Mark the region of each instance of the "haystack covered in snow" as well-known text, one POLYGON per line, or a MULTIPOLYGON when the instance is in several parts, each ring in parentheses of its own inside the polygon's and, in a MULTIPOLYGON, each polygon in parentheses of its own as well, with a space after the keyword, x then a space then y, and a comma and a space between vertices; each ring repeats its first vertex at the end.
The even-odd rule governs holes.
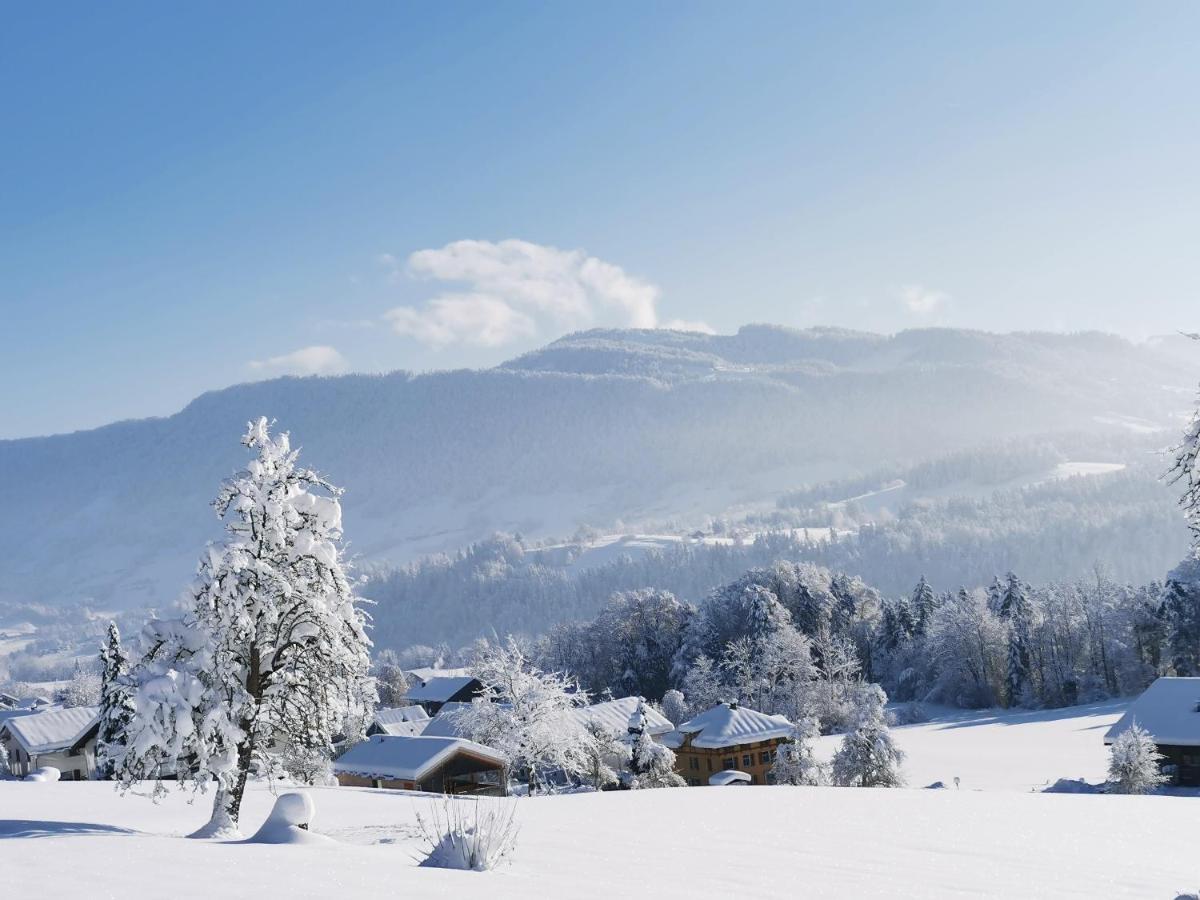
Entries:
POLYGON ((731 702, 720 704, 678 726, 676 730, 664 736, 662 742, 676 752, 676 771, 692 786, 706 785, 713 774, 728 770, 741 771, 750 776, 751 784, 767 785, 769 773, 777 754, 777 746, 789 738, 793 726, 784 716, 768 715, 731 702))
POLYGON ((8 752, 9 764, 13 775, 25 776, 40 768, 52 767, 60 772, 62 780, 84 780, 92 777, 95 767, 95 747, 99 724, 99 709, 95 707, 77 707, 66 709, 56 708, 8 717, 0 722, 0 741, 8 752))
POLYGON ((1104 742, 1111 745, 1118 736, 1132 727, 1135 723, 1151 735, 1163 760, 1164 771, 1172 776, 1174 783, 1187 786, 1200 786, 1200 677, 1163 677, 1158 679, 1130 705, 1124 715, 1105 734, 1104 742))
POLYGON ((366 732, 368 736, 383 734, 395 736, 413 736, 420 735, 431 720, 424 708, 418 705, 376 709, 374 717, 366 732))
POLYGON ((492 749, 462 738, 422 736, 410 737, 376 735, 352 748, 332 764, 340 785, 462 794, 503 795, 505 791, 504 769, 506 761, 503 755, 492 749))

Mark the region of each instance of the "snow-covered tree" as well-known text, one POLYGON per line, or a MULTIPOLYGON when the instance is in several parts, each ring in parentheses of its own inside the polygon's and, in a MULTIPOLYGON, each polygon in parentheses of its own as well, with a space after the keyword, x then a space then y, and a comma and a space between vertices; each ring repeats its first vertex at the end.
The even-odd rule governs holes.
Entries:
POLYGON ((1163 757, 1159 752, 1151 735, 1134 722, 1131 727, 1122 732, 1111 746, 1108 779, 1109 790, 1114 793, 1131 794, 1146 794, 1170 779, 1162 773, 1160 764, 1163 757))
POLYGON ((776 759, 770 772, 776 784, 801 786, 806 785, 819 785, 825 783, 825 774, 823 766, 816 759, 813 752, 813 742, 820 734, 819 723, 815 718, 805 717, 795 722, 789 741, 778 746, 776 759))
POLYGON ((923 636, 926 632, 931 618, 938 605, 937 596, 923 574, 913 592, 910 605, 914 622, 913 627, 913 633, 918 636, 923 636))
MULTIPOLYGON (((689 715, 693 716, 719 703, 727 693, 722 683, 720 670, 715 666, 711 658, 702 654, 687 671, 683 681, 683 693, 687 702, 689 715)), ((674 722, 677 726, 683 722, 674 722)))
POLYGON ((887 724, 885 712, 886 694, 878 685, 869 685, 863 693, 853 728, 846 735, 832 762, 832 775, 835 783, 844 786, 877 787, 898 787, 904 785, 900 769, 904 756, 894 743, 887 724))
POLYGON ((457 715, 458 727, 471 739, 497 750, 507 758, 507 776, 528 779, 531 791, 549 785, 549 776, 558 771, 570 777, 582 777, 586 766, 588 733, 572 710, 587 703, 587 695, 565 674, 540 670, 530 662, 528 654, 511 636, 500 645, 481 641, 472 668, 483 687, 481 695, 457 715))
POLYGON ((294 748, 328 753, 349 722, 361 723, 375 700, 363 614, 342 561, 341 491, 312 470, 300 467, 286 433, 272 437, 265 417, 250 424, 242 443, 255 454, 248 467, 225 482, 212 506, 225 522, 227 538, 204 553, 181 619, 150 622, 142 632, 142 657, 132 673, 135 713, 116 769, 124 784, 177 772, 180 784, 203 790, 215 780, 213 816, 199 836, 235 833, 247 779, 254 768, 273 774, 281 772, 281 755, 294 748))
POLYGON ((114 622, 110 621, 105 642, 100 651, 101 676, 100 705, 100 718, 96 753, 99 778, 112 778, 114 771, 113 760, 121 756, 121 748, 134 715, 135 707, 129 681, 129 659, 122 646, 119 630, 114 622))
POLYGON ((1027 704, 1032 693, 1030 647, 1030 631, 1032 616, 1032 607, 1026 587, 1015 574, 1010 572, 999 601, 998 616, 1009 624, 1009 634, 1006 683, 1006 696, 1009 707, 1027 704))
POLYGON ((686 786, 686 780, 675 771, 675 754, 671 749, 653 740, 646 727, 646 714, 644 701, 639 701, 638 707, 630 718, 629 727, 631 757, 629 765, 632 776, 628 782, 632 789, 647 789, 686 786))
POLYGON ((1173 670, 1177 676, 1200 676, 1200 553, 1195 553, 1170 572, 1162 593, 1161 610, 1168 627, 1167 643, 1173 670))
POLYGON ((11 773, 8 752, 6 746, 0 742, 0 779, 7 778, 11 773))
POLYGON ((76 662, 71 678, 67 683, 58 693, 58 700, 67 708, 75 707, 94 706, 99 705, 101 698, 101 677, 96 672, 84 669, 76 662))
POLYGON ((670 689, 662 696, 661 709, 664 717, 674 725, 682 724, 688 717, 688 702, 683 692, 676 689, 670 689))
POLYGON ((630 746, 619 738, 598 722, 590 721, 585 725, 586 739, 583 745, 583 766, 580 774, 583 781, 599 791, 619 782, 619 773, 628 766, 630 759, 630 746))
POLYGON ((1200 406, 1199 404, 1186 429, 1182 440, 1173 448, 1174 460, 1167 477, 1169 484, 1181 484, 1183 491, 1180 502, 1193 534, 1193 547, 1200 547, 1200 406))

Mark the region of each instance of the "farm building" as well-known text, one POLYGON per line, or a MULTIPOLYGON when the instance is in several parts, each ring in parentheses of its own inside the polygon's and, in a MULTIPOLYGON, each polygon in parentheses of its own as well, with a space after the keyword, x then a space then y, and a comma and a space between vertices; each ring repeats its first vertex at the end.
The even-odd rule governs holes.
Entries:
POLYGON ((769 783, 769 773, 775 759, 778 745, 790 736, 792 725, 785 717, 764 714, 732 702, 720 704, 678 726, 676 730, 664 736, 661 742, 675 751, 677 772, 692 786, 706 785, 714 774, 727 771, 742 772, 749 776, 751 784, 762 785, 769 783))
POLYGON ((52 709, 9 717, 0 722, 0 739, 8 753, 10 767, 14 775, 24 776, 41 767, 53 767, 60 770, 62 780, 85 780, 91 778, 95 770, 95 749, 99 723, 99 711, 97 707, 78 707, 66 709, 52 709))
POLYGON ((1164 758, 1162 765, 1165 772, 1171 775, 1174 783, 1183 786, 1200 786, 1200 677, 1161 677, 1131 704, 1123 716, 1105 735, 1105 744, 1112 744, 1120 734, 1135 723, 1151 735, 1164 758))
POLYGON ((403 737, 376 735, 350 749, 332 764, 340 785, 457 794, 503 795, 506 791, 504 774, 505 758, 492 749, 465 739, 427 736, 403 737))
POLYGON ((469 702, 483 691, 481 681, 468 675, 450 677, 442 676, 430 678, 423 684, 410 689, 407 699, 423 707, 430 716, 435 716, 444 704, 454 702, 469 702))
MULTIPOLYGON (((630 732, 631 720, 642 703, 641 698, 632 696, 605 701, 576 709, 572 712, 582 724, 594 723, 602 726, 614 736, 624 737, 630 732)), ((654 709, 643 704, 643 719, 642 728, 653 738, 661 742, 662 738, 674 729, 674 725, 654 709)))

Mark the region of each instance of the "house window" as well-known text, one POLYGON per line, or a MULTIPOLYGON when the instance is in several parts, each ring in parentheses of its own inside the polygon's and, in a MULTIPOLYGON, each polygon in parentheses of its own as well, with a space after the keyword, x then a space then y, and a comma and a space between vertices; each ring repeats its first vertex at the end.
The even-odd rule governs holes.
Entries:
POLYGON ((736 768, 736 758, 726 758, 722 760, 722 765, 723 769, 728 770, 732 770, 736 768))
POLYGON ((745 767, 749 767, 753 765, 753 753, 747 753, 742 755, 742 765, 745 767))
POLYGON ((706 759, 708 772, 712 773, 713 769, 713 762, 711 757, 707 757, 706 759))
POLYGON ((767 765, 770 761, 770 755, 769 751, 762 751, 759 755, 759 761, 761 765, 767 765))
POLYGON ((689 758, 689 768, 693 770, 699 770, 700 766, 698 757, 693 756, 689 758))

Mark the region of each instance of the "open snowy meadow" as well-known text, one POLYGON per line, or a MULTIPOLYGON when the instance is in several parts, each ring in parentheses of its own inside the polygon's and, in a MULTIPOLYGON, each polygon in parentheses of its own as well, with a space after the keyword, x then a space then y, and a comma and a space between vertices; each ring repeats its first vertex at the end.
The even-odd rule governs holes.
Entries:
MULTIPOLYGON (((521 830, 512 864, 489 872, 463 872, 419 867, 425 846, 416 819, 442 801, 418 794, 346 788, 311 789, 317 807, 313 830, 332 841, 295 847, 207 842, 182 838, 208 819, 208 797, 189 805, 185 795, 173 794, 158 806, 138 796, 120 797, 108 783, 0 783, 0 863, 8 889, 56 896, 205 898, 282 896, 303 897, 711 897, 794 896, 817 897, 1108 897, 1169 898, 1200 886, 1200 858, 1195 851, 1195 826, 1200 817, 1200 798, 1192 796, 1107 796, 1040 793, 1037 789, 1062 777, 1101 781, 1106 767, 1103 732, 1119 717, 1124 705, 1110 703, 1040 713, 957 713, 893 731, 907 754, 908 789, 757 787, 745 789, 681 789, 538 797, 510 801, 463 800, 459 803, 514 803, 521 830), (951 786, 943 791, 922 787, 935 780, 951 786)), ((267 785, 256 785, 247 795, 242 829, 250 835, 266 817, 275 798, 267 785)))

